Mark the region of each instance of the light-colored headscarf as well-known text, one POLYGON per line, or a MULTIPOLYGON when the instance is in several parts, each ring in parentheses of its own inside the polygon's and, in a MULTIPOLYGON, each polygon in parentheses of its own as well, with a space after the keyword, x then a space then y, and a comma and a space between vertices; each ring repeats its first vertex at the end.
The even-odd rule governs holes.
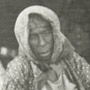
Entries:
POLYGON ((31 6, 25 9, 21 12, 17 18, 14 30, 15 30, 15 34, 18 42, 19 44, 19 54, 22 55, 26 55, 30 60, 34 60, 34 56, 35 57, 32 52, 30 47, 28 41, 29 34, 30 32, 28 28, 29 14, 36 13, 40 15, 44 18, 49 21, 52 27, 54 40, 54 47, 53 54, 51 60, 52 58, 52 62, 56 62, 57 59, 60 54, 63 50, 63 46, 66 41, 66 40, 65 36, 61 33, 60 26, 59 18, 57 16, 53 11, 46 7, 42 6, 34 5, 36 6, 31 6))

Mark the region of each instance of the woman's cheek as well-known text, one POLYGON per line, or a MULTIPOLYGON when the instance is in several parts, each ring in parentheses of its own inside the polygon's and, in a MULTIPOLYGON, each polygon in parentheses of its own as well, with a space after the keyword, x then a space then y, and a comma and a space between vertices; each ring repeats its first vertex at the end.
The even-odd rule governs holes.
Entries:
POLYGON ((36 38, 37 39, 31 39, 30 42, 31 46, 32 44, 32 48, 34 46, 38 46, 39 42, 40 41, 36 38))
POLYGON ((44 37, 46 42, 50 43, 53 39, 52 37, 53 36, 49 34, 44 37))

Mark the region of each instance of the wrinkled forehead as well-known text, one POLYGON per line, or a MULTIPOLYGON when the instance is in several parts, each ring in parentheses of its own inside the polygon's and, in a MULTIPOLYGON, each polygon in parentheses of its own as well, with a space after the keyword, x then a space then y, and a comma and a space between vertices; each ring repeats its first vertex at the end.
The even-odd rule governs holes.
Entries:
POLYGON ((50 22, 42 17, 41 15, 37 14, 29 14, 28 19, 29 17, 28 25, 28 29, 29 27, 30 32, 33 32, 34 29, 34 32, 38 32, 42 31, 51 30, 51 26, 50 22))
POLYGON ((40 27, 35 28, 31 29, 30 30, 30 34, 38 34, 43 33, 41 34, 46 33, 50 33, 51 32, 52 34, 52 28, 47 26, 42 26, 40 27))

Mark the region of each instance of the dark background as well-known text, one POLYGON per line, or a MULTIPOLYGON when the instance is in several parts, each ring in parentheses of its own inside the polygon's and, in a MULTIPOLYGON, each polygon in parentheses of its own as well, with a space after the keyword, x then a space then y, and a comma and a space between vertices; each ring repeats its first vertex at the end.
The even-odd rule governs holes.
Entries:
MULTIPOLYGON (((0 47, 6 47, 11 50, 13 49, 16 50, 18 49, 18 45, 14 35, 14 25, 16 18, 21 11, 25 8, 31 5, 43 5, 48 7, 55 11, 59 17, 61 21, 61 28, 62 32, 66 35, 76 49, 76 53, 77 51, 81 56, 85 57, 88 62, 90 62, 90 44, 90 37, 89 39, 90 33, 90 0, 0 0, 0 47), (81 45, 80 43, 81 41, 81 45)), ((7 64, 10 59, 11 58, 7 59, 5 56, 5 58, 1 58, 2 61, 7 64), (4 62, 5 61, 7 62, 4 62)))

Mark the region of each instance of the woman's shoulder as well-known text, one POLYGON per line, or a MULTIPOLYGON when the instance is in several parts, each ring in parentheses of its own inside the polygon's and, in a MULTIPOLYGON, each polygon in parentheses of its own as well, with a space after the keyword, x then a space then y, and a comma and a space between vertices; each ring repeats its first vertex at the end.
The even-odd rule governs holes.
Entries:
POLYGON ((30 64, 30 61, 25 58, 20 56, 16 56, 14 59, 9 62, 8 66, 14 66, 12 67, 19 65, 19 66, 28 65, 30 64))
POLYGON ((7 71, 14 72, 23 72, 23 73, 27 72, 27 73, 31 71, 32 70, 31 66, 30 61, 25 58, 21 57, 22 56, 18 56, 16 57, 9 63, 7 67, 7 71))
MULTIPOLYGON (((24 89, 25 88, 24 90, 26 89, 29 83, 30 82, 28 81, 33 82, 33 74, 31 66, 29 63, 29 60, 27 60, 24 58, 20 56, 18 56, 16 57, 9 63, 7 68, 5 72, 4 79, 5 80, 4 85, 5 88, 7 87, 8 90, 12 90, 13 88, 13 90, 17 88, 19 90, 23 89, 22 88, 22 85, 24 89)), ((5 90, 7 89, 3 89, 5 90)))

